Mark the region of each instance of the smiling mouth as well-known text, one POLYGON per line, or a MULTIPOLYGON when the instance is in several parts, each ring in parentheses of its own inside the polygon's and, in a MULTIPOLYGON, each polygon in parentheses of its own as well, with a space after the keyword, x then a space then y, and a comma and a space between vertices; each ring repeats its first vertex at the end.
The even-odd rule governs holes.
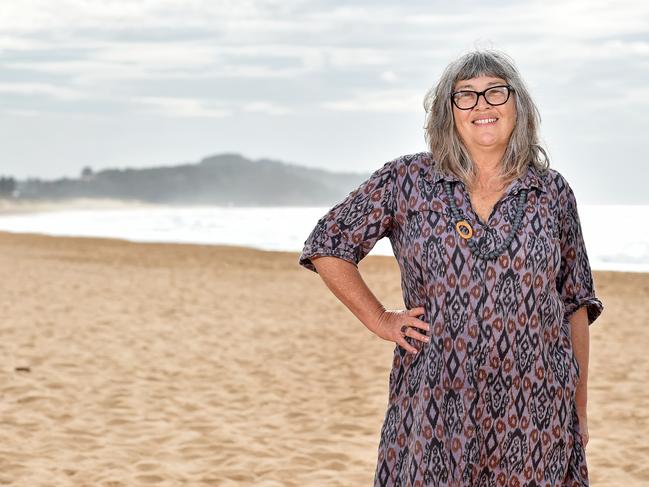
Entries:
POLYGON ((495 124, 497 122, 498 118, 489 118, 487 119, 481 119, 473 121, 472 123, 480 126, 491 125, 495 124))

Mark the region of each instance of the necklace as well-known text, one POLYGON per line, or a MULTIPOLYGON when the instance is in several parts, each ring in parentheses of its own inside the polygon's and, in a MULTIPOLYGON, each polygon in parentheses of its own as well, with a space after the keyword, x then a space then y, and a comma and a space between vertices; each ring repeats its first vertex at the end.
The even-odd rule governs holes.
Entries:
POLYGON ((487 260, 493 260, 501 254, 504 250, 508 248, 522 224, 522 219, 528 191, 527 189, 521 189, 517 203, 517 207, 512 228, 510 233, 502 244, 494 250, 487 252, 481 249, 472 237, 473 235, 473 229, 467 220, 462 217, 456 205, 453 195, 450 182, 444 181, 444 188, 449 199, 452 215, 455 222, 456 230, 460 236, 465 239, 472 253, 475 257, 487 260))

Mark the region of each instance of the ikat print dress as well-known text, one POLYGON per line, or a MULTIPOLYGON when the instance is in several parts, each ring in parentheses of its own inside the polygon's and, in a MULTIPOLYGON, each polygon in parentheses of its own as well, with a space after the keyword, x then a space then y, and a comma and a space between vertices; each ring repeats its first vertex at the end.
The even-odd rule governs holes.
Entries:
POLYGON ((320 218, 305 242, 298 264, 317 273, 310 258, 318 256, 334 256, 358 265, 380 238, 388 237, 400 268, 403 299, 406 308, 425 307, 422 319, 431 325, 428 344, 406 337, 407 342, 419 350, 414 356, 395 344, 389 382, 388 404, 381 430, 374 481, 374 487, 511 487, 583 487, 589 485, 587 465, 575 403, 575 390, 581 373, 572 346, 568 315, 585 305, 590 326, 604 309, 596 295, 573 190, 557 170, 540 171, 530 165, 525 175, 511 182, 486 222, 482 222, 471 206, 467 191, 460 179, 439 173, 430 152, 401 156, 385 164, 320 218), (529 189, 522 224, 510 245, 495 261, 476 258, 456 230, 443 180, 450 181, 457 207, 473 228, 478 248, 486 252, 497 248, 510 234, 516 210, 518 191, 529 189))

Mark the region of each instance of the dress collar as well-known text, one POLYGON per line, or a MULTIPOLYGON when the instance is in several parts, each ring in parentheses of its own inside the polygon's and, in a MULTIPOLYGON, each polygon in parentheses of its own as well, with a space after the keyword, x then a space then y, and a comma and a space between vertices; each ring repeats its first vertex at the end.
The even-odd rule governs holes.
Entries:
MULTIPOLYGON (((533 186, 539 189, 543 192, 547 192, 543 178, 539 175, 538 171, 531 163, 527 168, 526 172, 523 176, 518 178, 511 183, 509 192, 516 192, 522 189, 531 189, 533 186)), ((459 182, 460 180, 455 174, 444 174, 440 172, 432 157, 430 160, 430 164, 425 170, 423 176, 429 182, 434 184, 443 180, 459 182)))

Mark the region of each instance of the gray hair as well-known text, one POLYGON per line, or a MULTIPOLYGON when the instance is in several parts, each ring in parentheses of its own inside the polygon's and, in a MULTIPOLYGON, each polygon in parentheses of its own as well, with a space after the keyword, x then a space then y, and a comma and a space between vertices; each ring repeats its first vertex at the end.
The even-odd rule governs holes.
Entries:
POLYGON ((501 162, 499 176, 507 182, 525 173, 527 164, 531 164, 542 173, 549 167, 548 154, 540 144, 538 132, 541 120, 540 114, 528 91, 512 59, 504 53, 490 49, 468 52, 447 66, 436 86, 429 89, 424 99, 424 107, 426 111, 425 138, 430 150, 442 173, 455 175, 467 184, 475 179, 476 169, 465 146, 455 128, 452 104, 450 97, 455 85, 458 81, 481 76, 490 76, 504 78, 514 89, 514 98, 516 106, 516 122, 501 162))

